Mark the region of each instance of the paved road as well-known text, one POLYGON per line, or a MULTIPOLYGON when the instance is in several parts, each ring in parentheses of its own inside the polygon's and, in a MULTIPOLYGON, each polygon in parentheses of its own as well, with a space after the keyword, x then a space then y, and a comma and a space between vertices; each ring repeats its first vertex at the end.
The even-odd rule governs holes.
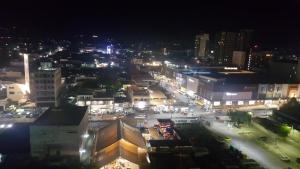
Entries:
POLYGON ((207 128, 213 132, 217 133, 221 135, 226 136, 231 138, 231 145, 244 153, 251 158, 258 162, 259 164, 268 169, 281 169, 289 167, 290 166, 286 163, 280 160, 280 158, 276 155, 267 151, 263 148, 257 145, 251 141, 246 138, 239 135, 233 131, 234 130, 229 128, 223 123, 217 122, 213 122, 211 126, 207 128))
MULTIPOLYGON (((229 128, 223 123, 216 122, 214 117, 216 114, 212 112, 206 112, 198 106, 195 106, 195 116, 205 115, 205 119, 212 122, 212 126, 207 128, 212 131, 221 135, 228 136, 232 138, 231 145, 238 149, 251 158, 258 162, 259 164, 268 169, 281 169, 289 167, 289 165, 281 160, 278 156, 272 153, 267 151, 263 148, 257 145, 251 141, 239 135, 229 128)), ((176 100, 183 102, 188 103, 189 101, 188 97, 179 93, 175 88, 163 81, 160 85, 175 95, 176 100)), ((245 110, 253 112, 254 116, 258 116, 263 117, 270 114, 270 110, 254 110, 250 107, 251 108, 245 108, 245 110)), ((148 119, 151 121, 151 119, 161 117, 168 116, 168 114, 164 115, 159 114, 159 115, 150 116, 148 119)), ((226 115, 226 111, 221 111, 216 115, 226 115)))

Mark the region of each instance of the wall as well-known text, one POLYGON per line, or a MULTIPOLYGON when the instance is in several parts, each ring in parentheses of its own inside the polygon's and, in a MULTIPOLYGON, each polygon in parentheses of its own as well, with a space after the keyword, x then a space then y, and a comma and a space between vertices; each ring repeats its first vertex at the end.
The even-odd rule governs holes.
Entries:
POLYGON ((7 98, 13 101, 18 101, 16 102, 20 101, 20 100, 25 98, 25 92, 24 85, 22 84, 12 83, 14 84, 9 84, 7 87, 7 98), (23 90, 22 88, 23 86, 23 90))
POLYGON ((64 156, 72 156, 80 158, 79 157, 79 148, 81 140, 81 136, 79 132, 78 126, 47 126, 33 125, 31 126, 30 127, 30 135, 31 155, 34 157, 40 158, 44 158, 47 154, 51 155, 55 155, 56 151, 59 150, 61 155, 64 156))

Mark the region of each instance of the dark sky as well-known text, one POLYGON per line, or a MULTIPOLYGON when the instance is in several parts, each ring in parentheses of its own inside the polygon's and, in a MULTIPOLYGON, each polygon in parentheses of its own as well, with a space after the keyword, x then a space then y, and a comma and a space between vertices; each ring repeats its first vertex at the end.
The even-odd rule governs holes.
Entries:
POLYGON ((300 4, 297 0, 272 1, 266 0, 248 0, 232 1, 228 0, 218 1, 210 0, 209 2, 180 0, 180 3, 175 1, 135 1, 131 0, 115 1, 102 1, 80 0, 79 2, 58 0, 42 0, 38 1, 28 0, 23 2, 1 2, 0 9, 0 26, 15 25, 21 30, 30 34, 43 35, 68 36, 78 33, 99 33, 108 35, 116 38, 151 39, 161 39, 192 40, 194 35, 202 30, 206 31, 223 30, 236 30, 244 28, 248 28, 255 29, 257 38, 261 43, 271 46, 291 46, 296 47, 299 45, 300 33, 300 14, 299 10, 300 4))

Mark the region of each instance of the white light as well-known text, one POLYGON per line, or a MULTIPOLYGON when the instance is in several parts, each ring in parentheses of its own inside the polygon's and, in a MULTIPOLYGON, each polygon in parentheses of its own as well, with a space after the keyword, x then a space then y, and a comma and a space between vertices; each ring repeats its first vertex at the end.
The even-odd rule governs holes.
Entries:
POLYGON ((218 101, 216 101, 212 104, 215 106, 220 106, 220 102, 218 101))
POLYGON ((190 90, 188 90, 187 93, 188 95, 193 96, 194 94, 194 92, 190 90))
POLYGON ((226 92, 226 96, 236 96, 237 94, 238 93, 234 93, 226 92))
POLYGON ((244 101, 238 101, 238 105, 243 105, 244 103, 244 101))
POLYGON ((254 105, 255 103, 255 101, 254 100, 250 100, 249 103, 249 105, 254 105))
POLYGON ((224 67, 225 70, 237 70, 239 68, 235 67, 224 67))
POLYGON ((187 80, 193 83, 194 81, 194 80, 190 78, 187 80))
POLYGON ((86 152, 86 150, 84 149, 80 149, 79 152, 81 154, 86 152))
POLYGON ((9 124, 5 127, 7 128, 11 128, 13 125, 14 124, 9 124))
POLYGON ((5 128, 5 125, 3 123, 1 126, 0 124, 0 128, 5 128))
POLYGON ((86 133, 83 135, 81 136, 84 138, 88 138, 90 136, 86 133))
POLYGON ((142 101, 140 101, 139 103, 138 101, 137 107, 140 109, 144 109, 146 106, 146 102, 142 101))
POLYGON ((224 104, 228 105, 232 105, 232 101, 226 101, 226 103, 224 104))
POLYGON ((212 55, 214 52, 213 50, 210 51, 212 55))
POLYGON ((28 59, 29 55, 27 54, 22 55, 24 56, 24 65, 25 81, 25 88, 26 92, 30 93, 30 82, 29 67, 29 57, 28 59))

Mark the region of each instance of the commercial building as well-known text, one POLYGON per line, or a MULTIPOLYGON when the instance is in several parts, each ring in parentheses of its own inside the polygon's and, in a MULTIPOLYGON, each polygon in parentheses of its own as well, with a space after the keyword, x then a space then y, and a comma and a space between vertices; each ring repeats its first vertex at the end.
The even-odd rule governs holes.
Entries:
POLYGON ((11 100, 12 101, 20 103, 25 101, 27 100, 26 97, 26 88, 24 84, 18 83, 12 83, 7 85, 7 98, 11 100))
POLYGON ((245 71, 238 72, 223 72, 213 73, 209 75, 205 75, 197 76, 198 82, 198 88, 199 90, 197 95, 208 103, 215 107, 222 106, 227 106, 227 107, 248 105, 267 104, 272 104, 273 101, 283 100, 292 97, 300 98, 299 89, 299 84, 296 82, 289 82, 279 78, 270 77, 263 75, 257 74, 253 72, 245 71))
POLYGON ((146 159, 147 155, 147 151, 145 141, 140 132, 137 128, 132 127, 125 123, 120 120, 114 122, 110 125, 98 131, 96 138, 93 158, 95 163, 102 169, 108 169, 117 167, 121 168, 125 168, 138 169, 148 164, 146 159))
POLYGON ((156 106, 161 105, 163 105, 167 103, 167 101, 168 101, 166 96, 161 90, 154 87, 151 87, 147 90, 149 90, 150 101, 150 105, 156 106))
POLYGON ((149 108, 150 104, 150 94, 148 90, 147 89, 135 87, 131 87, 129 90, 129 94, 131 99, 132 107, 141 109, 141 110, 149 108))
POLYGON ((195 57, 199 59, 203 59, 207 56, 209 49, 209 34, 205 33, 197 35, 196 34, 195 43, 195 57))
POLYGON ((35 121, 30 127, 30 140, 31 156, 38 158, 43 158, 51 156, 64 156, 79 159, 82 151, 80 151, 83 146, 83 135, 87 132, 88 126, 88 118, 87 107, 82 107, 67 105, 63 107, 55 108, 50 108, 35 121))
MULTIPOLYGON (((169 80, 176 88, 190 96, 190 97, 198 99, 201 104, 211 107, 232 107, 250 105, 271 104, 276 102, 283 101, 291 97, 300 98, 299 91, 300 93, 299 83, 297 79, 281 78, 281 76, 275 74, 257 73, 250 71, 245 71, 241 70, 237 67, 214 67, 192 68, 187 70, 169 67, 167 72, 176 76, 169 76, 165 75, 169 80)), ((294 65, 294 71, 298 68, 294 65)), ((293 67, 290 67, 286 70, 293 69, 293 67)), ((164 72, 162 72, 163 76, 164 72)))
POLYGON ((52 106, 58 106, 59 104, 59 93, 62 86, 61 79, 61 69, 59 68, 55 68, 48 64, 44 64, 46 65, 41 65, 38 69, 31 74, 31 92, 34 101, 36 102, 37 106, 45 107, 52 106))
POLYGON ((98 115, 107 114, 113 112, 120 112, 128 110, 131 106, 129 98, 122 92, 117 92, 114 96, 113 94, 108 92, 94 91, 81 91, 83 92, 77 94, 75 104, 78 106, 89 106, 89 112, 92 114, 98 115))
POLYGON ((236 41, 237 37, 237 33, 233 32, 229 32, 221 31, 223 32, 218 32, 216 33, 215 46, 215 60, 216 64, 222 64, 220 65, 227 64, 231 64, 232 62, 233 51, 235 50, 236 41))

